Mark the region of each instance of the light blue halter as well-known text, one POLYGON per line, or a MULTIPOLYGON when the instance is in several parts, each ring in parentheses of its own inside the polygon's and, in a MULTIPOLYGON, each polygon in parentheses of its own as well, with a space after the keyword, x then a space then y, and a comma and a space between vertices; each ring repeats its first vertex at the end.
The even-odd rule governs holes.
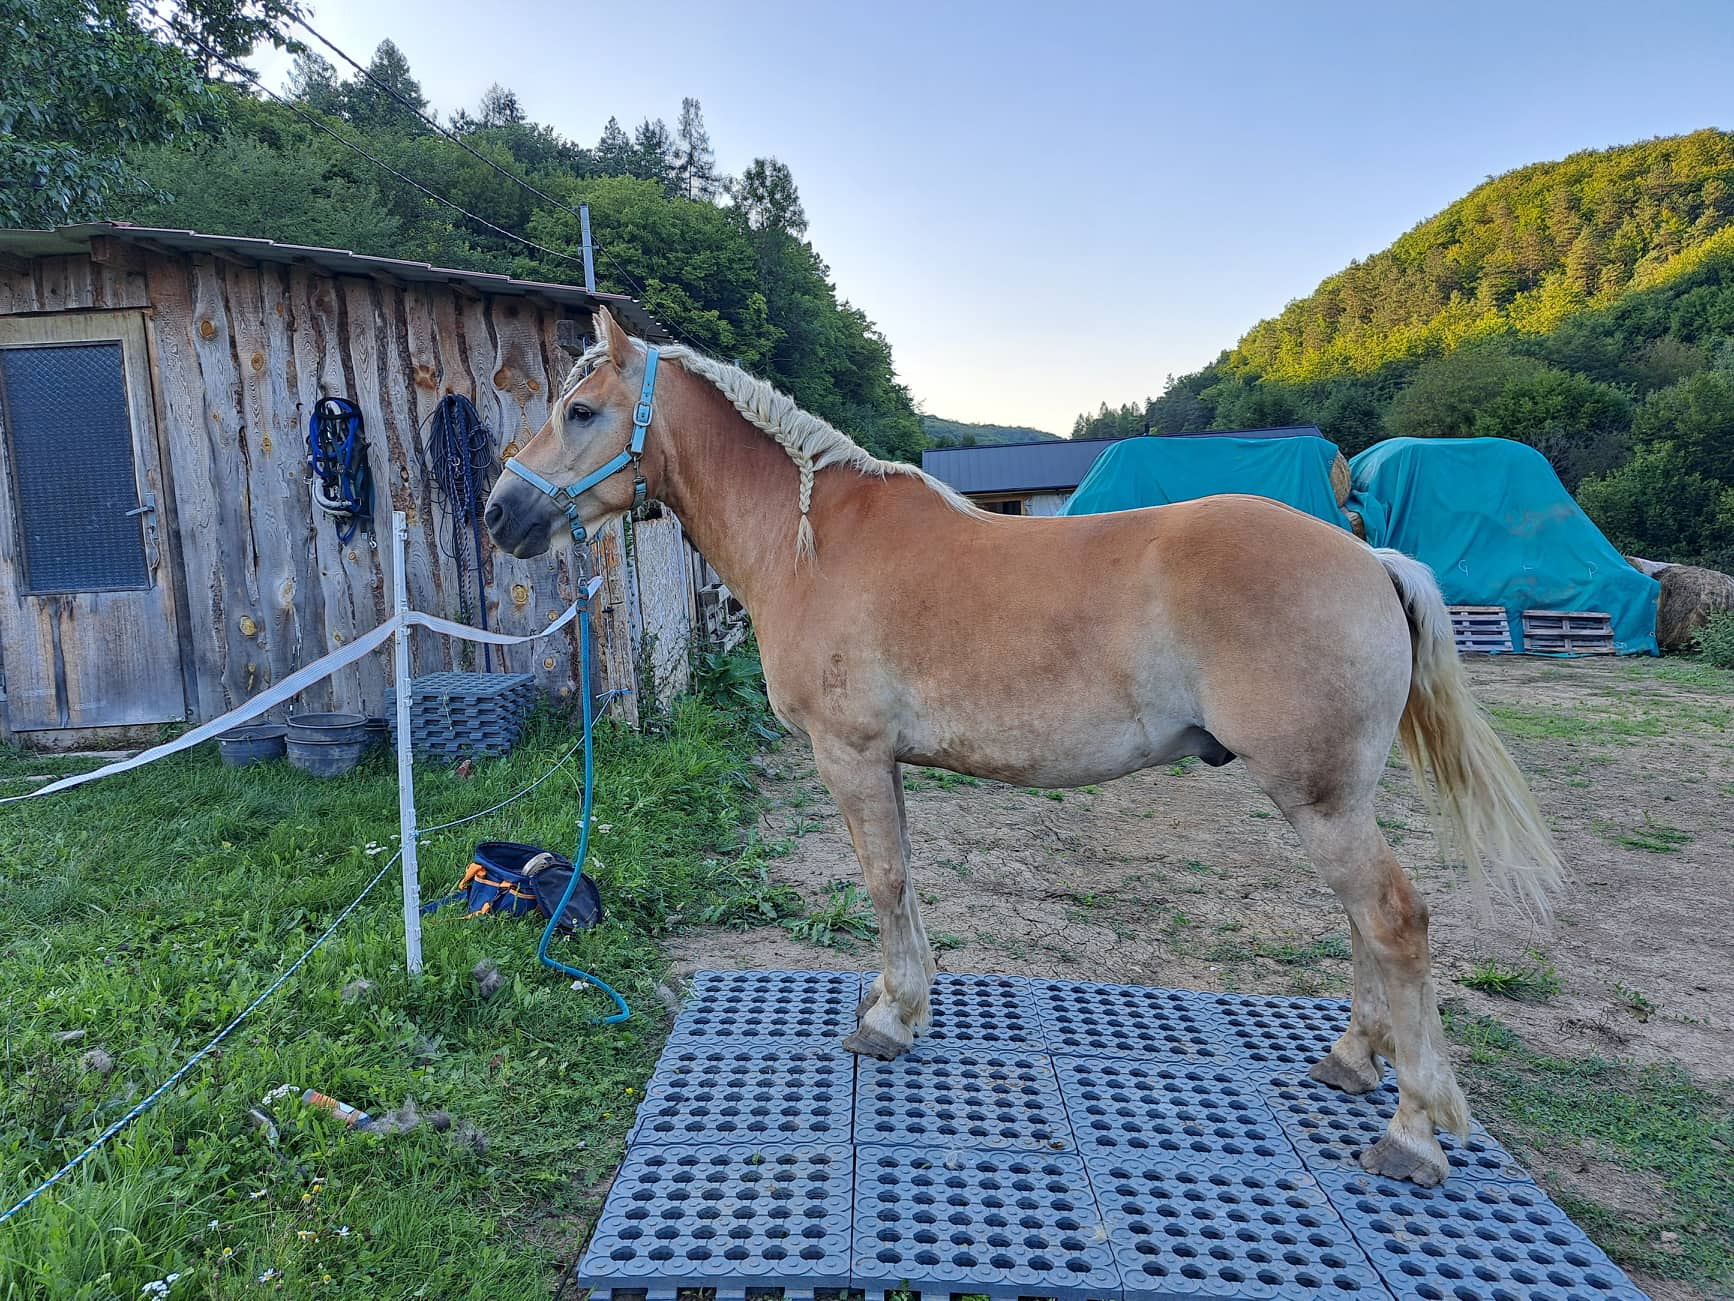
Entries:
POLYGON ((646 484, 641 472, 640 463, 650 421, 660 350, 654 346, 647 346, 644 375, 638 402, 634 411, 632 435, 628 448, 576 482, 561 488, 522 464, 515 458, 508 459, 505 467, 551 498, 566 517, 575 543, 582 544, 587 536, 578 516, 578 499, 589 490, 629 466, 633 469, 635 476, 633 508, 643 504, 646 497, 646 484))

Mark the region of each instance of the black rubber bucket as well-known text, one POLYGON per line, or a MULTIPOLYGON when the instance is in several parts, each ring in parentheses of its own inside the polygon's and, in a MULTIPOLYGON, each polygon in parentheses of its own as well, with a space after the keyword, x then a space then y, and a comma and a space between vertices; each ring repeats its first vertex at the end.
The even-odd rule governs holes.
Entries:
POLYGON ((286 750, 286 728, 280 724, 250 724, 231 729, 217 737, 221 757, 224 764, 233 767, 243 767, 284 757, 286 750))
POLYGON ((347 774, 356 767, 368 743, 365 730, 357 727, 353 736, 345 739, 327 739, 315 737, 297 737, 292 729, 286 741, 287 754, 290 764, 298 770, 318 778, 333 778, 347 774))
POLYGON ((368 720, 364 716, 346 713, 304 713, 291 716, 287 722, 287 734, 290 741, 303 740, 347 741, 364 739, 368 720))

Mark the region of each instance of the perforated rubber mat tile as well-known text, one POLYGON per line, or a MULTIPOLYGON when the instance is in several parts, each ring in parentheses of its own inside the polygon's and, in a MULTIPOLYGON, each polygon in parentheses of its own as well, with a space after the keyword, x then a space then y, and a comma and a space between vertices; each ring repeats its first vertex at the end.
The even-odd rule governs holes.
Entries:
POLYGON ((1536 1185, 1454 1177, 1433 1190, 1360 1174, 1321 1174, 1317 1179, 1378 1272, 1399 1297, 1441 1301, 1642 1301, 1642 1294, 1536 1185))
POLYGON ((597 1301, 617 1290, 645 1290, 650 1301, 671 1301, 680 1286, 715 1286, 720 1301, 743 1298, 748 1287, 780 1287, 790 1297, 810 1297, 814 1288, 847 1288, 850 1277, 851 1214, 854 1156, 848 1145, 757 1146, 740 1144, 701 1144, 677 1148, 655 1146, 631 1148, 616 1178, 579 1273, 597 1301))
POLYGON ((1066 1055, 1224 1061, 1228 1053, 1201 993, 1136 986, 1092 984, 1083 982, 1039 980, 1031 982, 1045 1031, 1048 1051, 1055 1056, 1066 1055))
POLYGON ((905 1287, 945 1294, 959 1291, 1009 1301, 1025 1296, 1047 1296, 1069 1301, 1120 1296, 1119 1277, 1081 1161, 1074 1155, 865 1146, 858 1147, 854 1236, 854 1282, 872 1301, 905 1287))
POLYGON ((1341 1000, 1225 994, 1200 994, 1203 1007, 1213 1015, 1218 1030, 1239 1066, 1251 1073, 1287 1073, 1297 1067, 1304 1071, 1327 1054, 1349 1024, 1349 1003, 1341 1000))
POLYGON ((707 971, 698 973, 670 1036, 669 1044, 713 1043, 728 1046, 742 1039, 794 1040, 810 1043, 838 1043, 856 1027, 855 1014, 862 988, 860 975, 852 972, 731 972, 707 971))
POLYGON ((1366 1257, 1314 1178, 1302 1169, 1221 1167, 1138 1154, 1096 1153, 1085 1158, 1120 1268, 1126 1301, 1149 1301, 1168 1297, 1389 1298, 1366 1257))
POLYGON ((704 1142, 775 1142, 850 1143, 855 1081, 854 1058, 836 1043, 808 1045, 743 1039, 726 1046, 691 1041, 669 1046, 646 1087, 628 1143, 668 1145, 704 1142))
POLYGON ((855 1112, 855 1142, 938 1146, 942 1147, 1008 1148, 1042 1152, 1073 1151, 1072 1134, 1052 1063, 1045 1055, 1008 1048, 971 1050, 938 1056, 910 1054, 890 1063, 863 1059, 858 1066, 855 1112))
MULTIPOLYGON (((1383 1137, 1386 1125, 1396 1110, 1399 1094, 1393 1082, 1361 1095, 1348 1095, 1311 1080, 1302 1072, 1260 1081, 1261 1092, 1305 1165, 1316 1170, 1360 1171, 1359 1155, 1383 1137)), ((1444 1132, 1438 1136, 1451 1165, 1451 1177, 1486 1179, 1531 1183, 1531 1178, 1483 1127, 1473 1122, 1467 1141, 1444 1132)))
POLYGON ((1259 1092, 1245 1077, 1223 1065, 1064 1057, 1054 1062, 1078 1149, 1087 1155, 1104 1152, 1180 1161, 1300 1167, 1300 1159, 1259 1092))
POLYGON ((895 1063, 856 1058, 840 1050, 865 983, 853 972, 700 973, 641 1104, 627 1155, 578 1275, 599 1301, 674 1301, 677 1289, 716 1288, 718 1301, 777 1291, 792 1301, 850 1288, 875 1301, 906 1288, 931 1301, 967 1293, 1004 1301, 1157 1301, 1161 1298, 1420 1298, 1424 1301, 1627 1301, 1642 1296, 1479 1126, 1465 1144, 1441 1137, 1454 1168, 1446 1184, 1432 1191, 1364 1175, 1357 1164, 1397 1106, 1394 1082, 1353 1098, 1306 1078, 1348 1021, 1346 1003, 945 974, 934 991, 934 1030, 895 1063))
MULTIPOLYGON (((914 1054, 931 1058, 951 1052, 1014 1047, 1041 1051, 1045 1041, 1043 1024, 1032 990, 1032 982, 1022 977, 942 972, 936 975, 930 992, 931 1028, 918 1039, 914 1054)), ((863 976, 863 993, 870 989, 878 973, 872 971, 863 976)))

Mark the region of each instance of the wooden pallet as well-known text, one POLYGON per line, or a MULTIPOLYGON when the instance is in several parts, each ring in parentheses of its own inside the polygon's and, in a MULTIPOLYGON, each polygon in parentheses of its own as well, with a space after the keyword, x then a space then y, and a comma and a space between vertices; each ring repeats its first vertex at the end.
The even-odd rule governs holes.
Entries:
POLYGON ((1611 655, 1616 653, 1610 613, 1581 611, 1525 610, 1521 615, 1525 653, 1552 654, 1611 655))
POLYGON ((1499 606, 1454 605, 1449 608, 1455 645, 1460 654, 1477 653, 1511 653, 1513 648, 1507 611, 1499 606))

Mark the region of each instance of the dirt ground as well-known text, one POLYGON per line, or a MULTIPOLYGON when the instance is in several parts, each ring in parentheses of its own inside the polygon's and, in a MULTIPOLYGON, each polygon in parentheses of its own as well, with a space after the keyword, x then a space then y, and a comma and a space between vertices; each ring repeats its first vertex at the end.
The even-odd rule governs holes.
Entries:
MULTIPOLYGON (((1727 1081, 1734 1064, 1734 676, 1674 661, 1474 659, 1471 680, 1524 769, 1558 838, 1572 881, 1552 928, 1540 931, 1510 908, 1483 919, 1460 872, 1438 865, 1433 835, 1409 772, 1395 757, 1384 778, 1380 824, 1432 907, 1435 972, 1441 996, 1471 1013, 1495 1014, 1539 1054, 1679 1064, 1701 1081, 1727 1081), (1490 958, 1512 969, 1553 967, 1562 987, 1550 998, 1516 1002, 1457 983, 1490 958)), ((1217 771, 1191 762, 1060 795, 906 769, 915 879, 943 968, 1219 990, 1348 995, 1347 924, 1333 897, 1304 861, 1297 838, 1237 763, 1217 771)), ((771 870, 817 908, 831 883, 860 880, 845 831, 804 746, 792 741, 763 760, 761 836, 783 852, 771 870)), ((773 926, 749 931, 689 931, 674 942, 677 973, 708 967, 874 967, 877 946, 820 947, 773 926)), ((1617 1207, 1634 1195, 1617 1169, 1565 1156, 1553 1172, 1558 1183, 1617 1207)), ((1701 1293, 1651 1282, 1657 1297, 1701 1293)))

